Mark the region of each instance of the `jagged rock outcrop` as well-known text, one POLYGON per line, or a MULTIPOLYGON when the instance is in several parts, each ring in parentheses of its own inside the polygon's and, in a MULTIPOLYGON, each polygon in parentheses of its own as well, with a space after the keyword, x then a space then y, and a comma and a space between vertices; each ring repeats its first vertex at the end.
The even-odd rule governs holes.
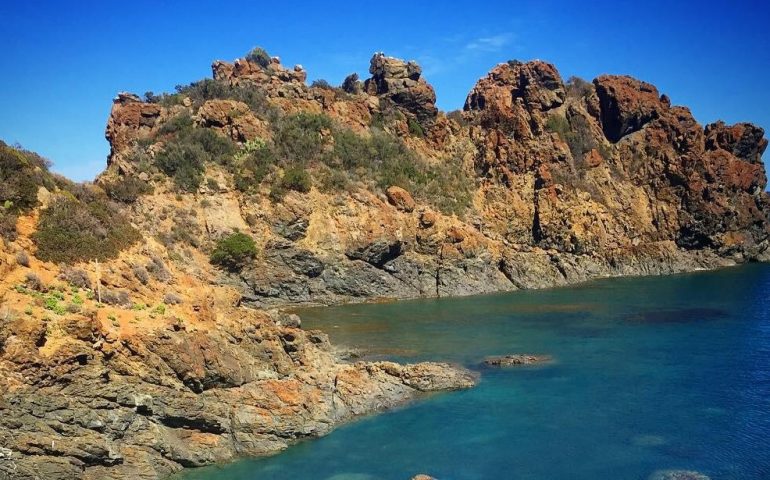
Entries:
POLYGON ((299 64, 290 69, 283 66, 278 57, 272 57, 269 65, 263 66, 247 59, 238 59, 231 63, 216 60, 211 66, 214 80, 225 81, 236 84, 250 82, 257 84, 267 89, 269 93, 277 95, 285 95, 292 92, 299 92, 305 89, 304 85, 307 75, 305 71, 299 64))
POLYGON ((364 82, 364 90, 371 95, 378 96, 384 100, 392 102, 395 106, 412 115, 420 122, 428 123, 434 120, 438 112, 435 105, 436 97, 433 87, 427 83, 421 75, 422 71, 421 67, 412 61, 408 62, 381 54, 375 54, 371 59, 369 71, 372 77, 364 82))
POLYGON ((670 108, 670 101, 666 98, 660 96, 656 88, 652 85, 627 76, 602 75, 593 81, 600 104, 601 120, 605 135, 611 142, 616 142, 623 137, 640 129, 646 124, 659 117, 664 110, 670 108))
POLYGON ((129 149, 134 141, 144 132, 148 132, 157 124, 162 112, 160 105, 143 102, 137 95, 124 92, 121 92, 115 97, 106 130, 106 138, 111 147, 111 151, 108 164, 114 163, 119 157, 120 153, 129 149))

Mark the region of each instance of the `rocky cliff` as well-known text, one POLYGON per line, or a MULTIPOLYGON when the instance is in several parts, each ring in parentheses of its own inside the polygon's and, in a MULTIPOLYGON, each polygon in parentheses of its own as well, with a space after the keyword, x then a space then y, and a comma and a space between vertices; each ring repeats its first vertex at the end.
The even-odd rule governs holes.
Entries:
POLYGON ((178 469, 280 450, 296 440, 324 434, 341 421, 416 397, 421 391, 471 387, 474 376, 461 368, 440 364, 401 365, 345 361, 321 332, 302 331, 297 317, 271 309, 301 304, 324 304, 387 298, 459 295, 560 285, 602 276, 669 273, 769 259, 770 211, 762 155, 767 145, 763 130, 750 124, 700 126, 685 107, 674 106, 650 84, 625 76, 602 75, 591 83, 574 78, 565 83, 554 66, 541 61, 500 63, 473 87, 462 111, 443 113, 435 107, 436 96, 417 64, 376 54, 371 61, 367 80, 351 74, 339 88, 317 81, 308 87, 302 67, 288 68, 258 49, 243 59, 212 64, 213 78, 181 87, 173 94, 117 95, 105 133, 112 147, 107 168, 93 185, 76 185, 48 173, 45 162, 34 154, 0 144, 0 214, 2 290, 0 296, 0 478, 158 478, 178 469))
MULTIPOLYGON (((307 130, 320 139, 321 155, 310 154, 306 167, 316 179, 344 166, 320 158, 326 149, 334 153, 344 135, 331 131, 335 128, 366 138, 392 135, 427 166, 413 176, 430 175, 428 182, 391 176, 393 184, 372 184, 370 177, 378 175, 379 152, 353 151, 354 160, 367 166, 346 169, 352 186, 291 191, 278 202, 268 199, 266 181, 244 194, 234 183, 230 167, 206 167, 213 180, 183 202, 195 208, 194 220, 210 241, 231 230, 250 231, 260 244, 261 257, 236 275, 223 275, 219 281, 237 286, 247 304, 259 306, 293 303, 331 303, 370 298, 457 295, 564 284, 598 276, 675 272, 767 258, 768 204, 762 154, 768 144, 761 129, 749 124, 700 126, 685 107, 674 106, 650 84, 627 77, 603 75, 590 83, 575 79, 565 83, 552 65, 541 61, 500 63, 473 87, 462 111, 446 115, 435 108, 435 93, 422 77, 419 66, 377 54, 371 59, 370 78, 363 82, 348 82, 348 90, 306 86, 301 68, 285 69, 274 59, 270 71, 244 61, 214 63, 214 78, 226 85, 245 86, 262 94, 258 111, 232 98, 192 98, 180 92, 180 105, 164 106, 124 95, 117 98, 106 134, 113 147, 110 166, 102 178, 136 174, 137 164, 128 159, 137 142, 154 142, 149 149, 159 147, 167 120, 182 111, 194 117, 197 127, 211 128, 239 143, 257 138, 281 148, 282 119, 305 111, 329 119, 336 127, 307 130)), ((154 217, 161 204, 157 196, 168 190, 161 181, 155 194, 132 205, 137 217, 154 217)), ((161 235, 163 227, 154 220, 141 225, 142 230, 161 235)), ((274 171, 290 167, 278 159, 274 171)))

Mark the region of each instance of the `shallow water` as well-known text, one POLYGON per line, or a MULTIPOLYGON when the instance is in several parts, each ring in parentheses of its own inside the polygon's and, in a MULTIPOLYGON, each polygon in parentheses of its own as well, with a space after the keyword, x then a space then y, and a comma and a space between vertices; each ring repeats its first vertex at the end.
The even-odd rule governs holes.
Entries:
POLYGON ((466 391, 435 395, 396 411, 368 417, 342 427, 326 437, 297 445, 280 455, 188 472, 184 479, 311 479, 340 480, 407 479, 421 471, 442 479, 646 479, 654 470, 675 468, 701 471, 715 479, 770 479, 770 265, 751 265, 727 270, 663 277, 607 279, 567 288, 455 299, 423 300, 374 305, 360 305, 305 310, 302 315, 305 328, 318 328, 330 333, 333 342, 364 348, 380 357, 404 361, 451 360, 482 371, 481 385, 466 391), (550 366, 504 369, 480 368, 484 356, 508 353, 541 353, 553 355, 557 361, 550 366))

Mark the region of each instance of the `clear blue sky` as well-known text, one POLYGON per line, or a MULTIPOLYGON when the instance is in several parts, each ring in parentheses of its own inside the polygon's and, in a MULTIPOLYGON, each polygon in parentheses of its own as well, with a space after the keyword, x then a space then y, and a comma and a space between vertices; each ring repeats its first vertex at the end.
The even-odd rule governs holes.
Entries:
POLYGON ((105 165, 109 148, 103 134, 112 99, 117 91, 172 91, 174 86, 210 76, 210 63, 216 59, 233 60, 259 44, 291 66, 297 62, 306 67, 310 79, 323 78, 337 84, 353 70, 365 78, 370 56, 376 51, 421 62, 427 79, 436 87, 439 106, 445 110, 460 108, 473 83, 497 63, 513 58, 524 60, 539 58, 555 63, 565 79, 574 74, 590 80, 601 73, 629 74, 653 83, 676 104, 689 105, 701 124, 724 118, 726 122, 751 121, 770 131, 770 32, 770 7, 759 1, 688 2, 668 1, 526 1, 380 2, 275 2, 63 1, 3 0, 0 6, 0 51, 3 55, 3 73, 0 77, 0 140, 19 143, 52 159, 55 170, 77 180, 93 178, 105 165))

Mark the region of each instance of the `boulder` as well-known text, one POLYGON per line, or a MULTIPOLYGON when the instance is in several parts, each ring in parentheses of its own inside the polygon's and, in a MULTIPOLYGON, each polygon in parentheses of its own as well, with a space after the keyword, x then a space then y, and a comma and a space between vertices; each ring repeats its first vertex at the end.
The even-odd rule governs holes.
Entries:
POLYGON ((421 228, 428 228, 432 227, 435 223, 437 218, 435 213, 429 210, 426 210, 422 212, 421 211, 419 220, 421 228))
POLYGON ((386 195, 389 202, 399 210, 406 212, 412 212, 415 207, 415 202, 410 193, 401 187, 395 186, 391 186, 386 189, 386 195))

